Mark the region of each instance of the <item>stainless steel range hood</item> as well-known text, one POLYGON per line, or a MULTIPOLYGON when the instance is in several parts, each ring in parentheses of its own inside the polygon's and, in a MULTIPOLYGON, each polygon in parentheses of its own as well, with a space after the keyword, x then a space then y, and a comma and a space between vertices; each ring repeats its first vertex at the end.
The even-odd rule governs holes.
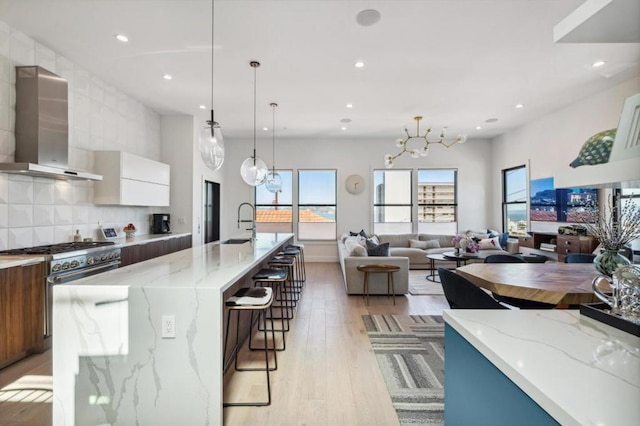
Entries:
POLYGON ((16 66, 16 82, 15 163, 0 163, 0 172, 68 180, 102 180, 102 176, 86 172, 68 169, 68 96, 67 81, 39 66, 16 66))

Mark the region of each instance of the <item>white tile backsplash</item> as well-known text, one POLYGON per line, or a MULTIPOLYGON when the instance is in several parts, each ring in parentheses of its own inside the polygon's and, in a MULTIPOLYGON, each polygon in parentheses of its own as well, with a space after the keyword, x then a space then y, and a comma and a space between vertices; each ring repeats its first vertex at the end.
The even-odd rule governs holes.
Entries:
POLYGON ((69 242, 73 241, 73 235, 74 231, 72 225, 68 225, 64 226, 54 226, 54 240, 56 243, 65 242, 69 242))
POLYGON ((17 175, 9 175, 9 204, 33 204, 33 179, 29 177, 17 175), (24 178, 27 180, 22 180, 19 178, 24 178))
POLYGON ((71 225, 73 222, 73 213, 72 206, 64 205, 55 205, 54 208, 54 223, 56 226, 61 225, 71 225))
POLYGON ((5 204, 9 202, 9 189, 8 191, 9 185, 8 174, 2 173, 0 173, 0 204, 5 204))
POLYGON ((9 219, 9 228, 23 227, 27 227, 32 226, 33 222, 33 204, 10 204, 8 213, 9 219))
POLYGON ((0 229, 0 250, 6 250, 10 248, 8 242, 8 230, 6 229, 0 229))
POLYGON ((39 226, 37 227, 33 227, 33 238, 32 236, 34 246, 42 245, 46 245, 55 243, 54 232, 54 226, 39 226))
POLYGON ((71 181, 64 181, 56 181, 54 187, 54 204, 59 205, 69 205, 73 204, 73 187, 71 181))
POLYGON ((32 227, 26 227, 22 228, 9 228, 8 237, 8 242, 9 248, 18 248, 29 247, 33 246, 33 234, 32 227))
MULTIPOLYGON (((123 150, 159 160, 161 143, 159 115, 128 95, 109 85, 83 68, 0 20, 0 162, 13 162, 15 149, 15 65, 39 65, 67 79, 69 91, 70 150, 69 155, 70 165, 81 170, 93 171, 93 149, 123 150)), ((71 241, 77 228, 84 237, 98 238, 98 223, 110 223, 119 229, 129 222, 135 223, 139 234, 148 234, 148 218, 152 208, 134 208, 111 206, 98 206, 93 204, 93 183, 81 181, 59 181, 51 179, 0 173, 0 250, 71 241)))
POLYGON ((33 191, 34 195, 33 200, 34 204, 47 205, 54 205, 54 185, 52 181, 48 179, 48 182, 36 181, 34 179, 34 184, 33 191))
POLYGON ((54 225, 54 205, 41 205, 33 204, 33 226, 50 226, 54 225))
POLYGON ((8 228, 8 222, 9 224, 8 217, 8 207, 10 207, 6 204, 0 204, 0 229, 4 229, 8 228))

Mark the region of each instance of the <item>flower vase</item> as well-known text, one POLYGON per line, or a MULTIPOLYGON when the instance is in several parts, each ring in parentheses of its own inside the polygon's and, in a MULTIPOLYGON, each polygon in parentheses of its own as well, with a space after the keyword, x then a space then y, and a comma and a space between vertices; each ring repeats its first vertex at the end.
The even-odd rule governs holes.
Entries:
POLYGON ((617 268, 622 265, 626 265, 631 264, 630 260, 620 254, 618 250, 614 250, 604 249, 601 253, 597 255, 593 261, 595 268, 601 273, 610 277, 611 277, 617 268))
POLYGON ((460 247, 456 247, 455 250, 455 255, 458 256, 460 255, 460 247))

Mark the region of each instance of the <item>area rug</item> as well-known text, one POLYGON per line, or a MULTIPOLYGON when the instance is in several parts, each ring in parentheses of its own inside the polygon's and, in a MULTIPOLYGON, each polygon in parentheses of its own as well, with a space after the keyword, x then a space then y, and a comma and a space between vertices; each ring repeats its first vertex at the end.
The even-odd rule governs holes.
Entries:
POLYGON ((362 315, 364 324, 401 425, 444 425, 444 322, 441 316, 415 315, 362 315))
POLYGON ((426 279, 426 276, 432 271, 428 270, 409 270, 409 293, 413 295, 444 295, 442 285, 438 282, 433 282, 426 279))

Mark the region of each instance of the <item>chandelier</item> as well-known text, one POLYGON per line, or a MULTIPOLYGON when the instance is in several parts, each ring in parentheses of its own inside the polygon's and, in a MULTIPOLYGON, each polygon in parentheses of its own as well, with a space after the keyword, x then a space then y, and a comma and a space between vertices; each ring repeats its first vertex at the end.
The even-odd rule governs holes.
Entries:
POLYGON ((400 138, 396 140, 395 145, 401 149, 396 155, 386 154, 384 158, 386 168, 392 168, 396 159, 405 153, 409 153, 412 158, 426 157, 429 152, 429 145, 434 144, 439 144, 449 148, 458 143, 463 143, 467 140, 467 135, 460 135, 454 140, 447 142, 444 140, 445 136, 445 129, 443 128, 438 140, 432 141, 427 138, 431 132, 431 128, 427 128, 425 134, 421 136, 420 133, 420 122, 423 117, 417 116, 413 118, 416 122, 416 135, 412 137, 409 133, 407 127, 404 128, 404 132, 406 136, 404 139, 400 138), (409 148, 409 143, 414 139, 419 139, 423 146, 416 148, 409 148))

